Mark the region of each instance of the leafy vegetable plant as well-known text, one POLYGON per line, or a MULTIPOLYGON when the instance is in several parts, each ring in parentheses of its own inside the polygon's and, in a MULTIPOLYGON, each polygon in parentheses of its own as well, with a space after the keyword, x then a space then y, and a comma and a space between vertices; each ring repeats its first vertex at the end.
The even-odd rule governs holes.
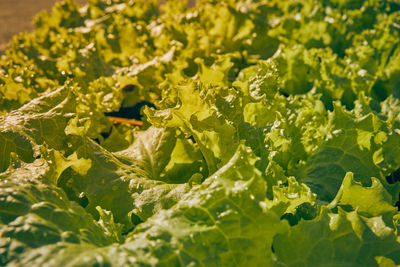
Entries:
POLYGON ((160 5, 155 1, 90 0, 88 5, 82 7, 69 0, 55 5, 51 13, 43 12, 35 19, 36 31, 14 36, 0 62, 0 266, 393 266, 400 264, 400 216, 398 211, 400 187, 400 3, 396 0, 287 0, 199 0, 193 8, 184 1, 172 0, 160 5))

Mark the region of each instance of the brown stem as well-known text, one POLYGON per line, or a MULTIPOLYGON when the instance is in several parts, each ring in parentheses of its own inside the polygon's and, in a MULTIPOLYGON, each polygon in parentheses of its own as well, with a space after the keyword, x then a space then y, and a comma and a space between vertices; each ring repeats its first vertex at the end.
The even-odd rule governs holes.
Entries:
POLYGON ((142 126, 144 122, 133 119, 129 119, 117 117, 111 116, 107 116, 109 120, 113 122, 114 123, 119 124, 123 123, 124 124, 128 124, 134 126, 142 126))

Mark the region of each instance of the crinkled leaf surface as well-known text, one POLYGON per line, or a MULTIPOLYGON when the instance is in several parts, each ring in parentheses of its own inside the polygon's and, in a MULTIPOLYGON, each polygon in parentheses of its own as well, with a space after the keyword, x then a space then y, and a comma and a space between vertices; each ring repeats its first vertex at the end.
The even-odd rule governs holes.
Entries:
POLYGON ((0 266, 393 266, 400 264, 400 215, 398 211, 400 187, 400 63, 400 8, 398 0, 341 1, 279 0, 199 0, 189 5, 183 0, 91 0, 83 8, 70 0, 56 3, 51 12, 43 11, 35 19, 36 31, 15 36, 0 59, 0 266))
POLYGON ((38 145, 46 144, 49 148, 53 148, 59 150, 66 150, 66 137, 64 130, 69 119, 75 110, 73 93, 67 88, 61 88, 43 96, 38 98, 15 111, 8 113, 1 117, 0 136, 0 148, 2 152, 0 163, 0 171, 6 170, 10 164, 10 153, 16 153, 20 159, 26 162, 32 162, 34 158, 38 155, 38 145))
POLYGON ((327 210, 323 210, 319 216, 312 221, 302 221, 297 225, 292 227, 290 231, 286 234, 277 236, 274 243, 274 249, 279 260, 286 266, 320 266, 324 265, 339 266, 377 266, 376 257, 388 257, 398 264, 400 260, 399 255, 400 246, 392 229, 385 224, 381 217, 366 218, 361 216, 356 212, 347 213, 340 209, 338 214, 331 214, 327 210), (303 244, 313 244, 310 246, 303 244))
MULTIPOLYGON (((245 263, 268 265, 272 264, 271 248, 273 237, 286 229, 287 225, 281 222, 277 214, 273 211, 264 211, 258 203, 265 198, 265 183, 260 174, 252 165, 256 159, 251 152, 247 152, 248 148, 241 146, 237 152, 228 163, 210 177, 201 185, 196 186, 181 198, 175 206, 168 210, 161 211, 142 224, 131 233, 121 245, 97 246, 95 242, 81 242, 77 244, 70 242, 49 242, 39 249, 27 250, 20 259, 15 259, 13 263, 42 265, 51 263, 54 259, 58 262, 71 266, 78 264, 91 264, 97 262, 120 265, 133 264, 187 265, 214 266, 226 265, 241 266, 245 263), (72 254, 75 260, 70 261, 72 254)), ((92 222, 97 227, 103 226, 106 234, 99 233, 99 237, 112 237, 118 241, 117 230, 107 212, 100 209, 100 219, 99 224, 92 222), (114 233, 110 234, 110 227, 114 228, 114 233)), ((31 215, 28 208, 27 214, 31 215)))

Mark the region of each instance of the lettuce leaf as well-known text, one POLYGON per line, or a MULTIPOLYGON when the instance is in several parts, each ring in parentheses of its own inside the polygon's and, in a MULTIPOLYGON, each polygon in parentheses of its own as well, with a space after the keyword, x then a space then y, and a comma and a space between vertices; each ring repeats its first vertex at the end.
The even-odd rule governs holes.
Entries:
POLYGON ((56 4, 51 12, 42 12, 35 19, 36 31, 15 36, 0 59, 0 266, 332 266, 394 266, 400 264, 400 174, 400 106, 399 81, 400 5, 397 0, 341 1, 292 0, 288 1, 234 0, 163 1, 91 0, 84 7, 68 0, 56 4))

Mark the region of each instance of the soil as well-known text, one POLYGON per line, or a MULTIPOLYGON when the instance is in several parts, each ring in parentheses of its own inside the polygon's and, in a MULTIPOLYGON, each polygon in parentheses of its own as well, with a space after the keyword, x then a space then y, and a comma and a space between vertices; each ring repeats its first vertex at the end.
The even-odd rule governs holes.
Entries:
MULTIPOLYGON (((33 30, 34 26, 32 22, 35 15, 42 10, 51 10, 51 8, 58 0, 0 0, 0 53, 6 48, 7 44, 12 37, 16 34, 23 31, 29 31, 33 30)), ((86 0, 76 0, 74 1, 80 4, 83 4, 87 2, 86 0)))

